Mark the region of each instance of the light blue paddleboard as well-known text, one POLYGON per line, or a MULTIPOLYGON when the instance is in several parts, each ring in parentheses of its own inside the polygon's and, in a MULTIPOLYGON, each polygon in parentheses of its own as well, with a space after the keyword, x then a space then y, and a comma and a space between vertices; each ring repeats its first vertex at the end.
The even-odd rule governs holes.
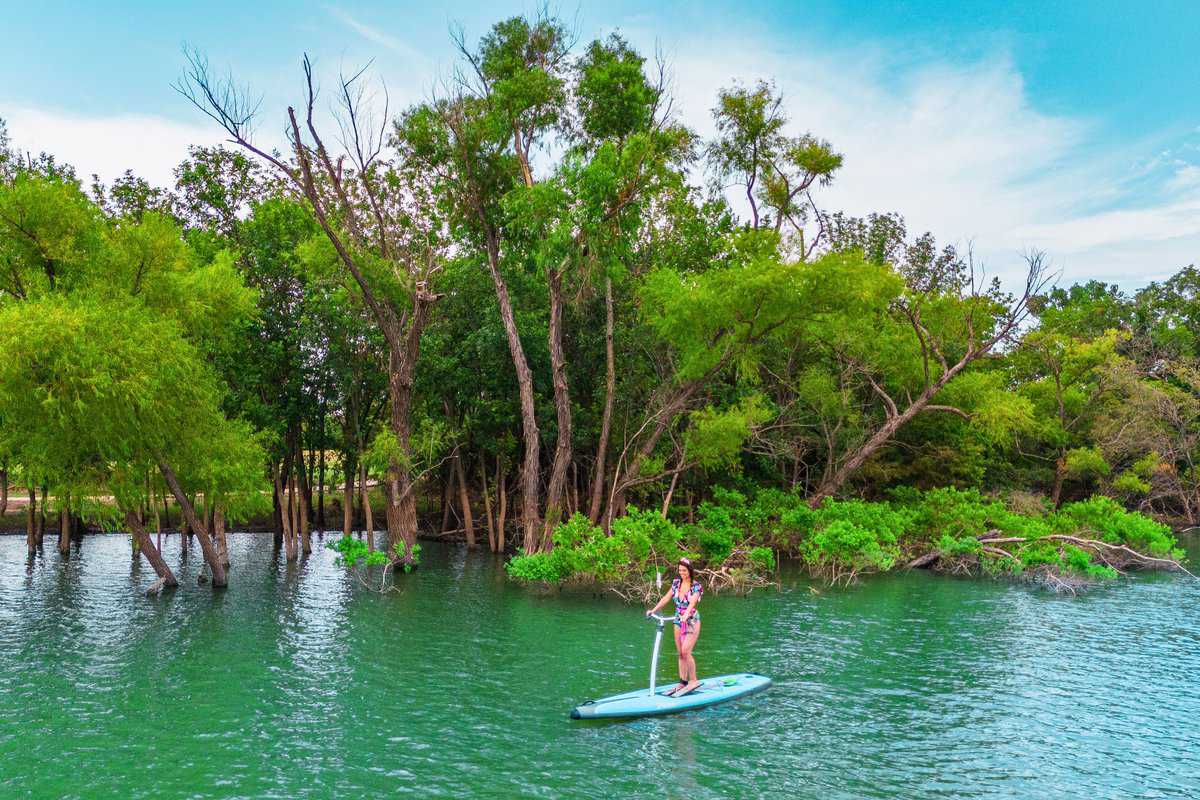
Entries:
POLYGON ((588 701, 574 708, 570 715, 572 719, 599 719, 630 718, 668 714, 697 709, 739 698, 767 688, 773 683, 767 677, 752 673, 740 673, 705 679, 696 690, 678 698, 664 695, 676 684, 668 684, 658 689, 652 695, 648 688, 588 701))

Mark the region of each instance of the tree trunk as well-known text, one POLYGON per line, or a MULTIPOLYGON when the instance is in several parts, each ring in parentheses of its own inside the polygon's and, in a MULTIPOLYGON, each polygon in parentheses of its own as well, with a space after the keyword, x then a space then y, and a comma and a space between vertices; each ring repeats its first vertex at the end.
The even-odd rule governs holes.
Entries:
MULTIPOLYGON (((311 487, 306 470, 306 462, 302 450, 298 450, 297 455, 299 469, 297 470, 298 492, 298 512, 300 541, 302 554, 306 556, 312 553, 311 542, 311 502, 312 496, 311 487)), ((312 468, 310 463, 307 468, 312 468)))
POLYGON ((227 586, 227 580, 225 570, 207 531, 197 518, 191 503, 183 491, 173 470, 165 460, 159 457, 158 462, 159 469, 190 527, 194 530, 201 547, 205 560, 211 570, 214 588, 227 586))
POLYGON ((1055 463, 1055 473, 1052 491, 1051 500, 1052 507, 1056 510, 1061 506, 1061 497, 1063 485, 1066 474, 1066 467, 1065 456, 1060 454, 1055 463))
POLYGON ((538 516, 538 501, 540 466, 540 442, 536 414, 533 379, 519 335, 507 287, 499 268, 499 243, 495 231, 488 230, 488 263, 518 383, 524 442, 524 459, 521 471, 522 516, 521 523, 524 534, 524 549, 530 553, 535 552, 539 542, 540 528, 538 516))
POLYGON ((506 475, 502 468, 499 456, 497 462, 498 509, 497 528, 497 547, 496 552, 503 553, 506 548, 506 537, 505 528, 506 522, 507 502, 506 475))
POLYGON ((285 549, 290 538, 289 530, 291 522, 290 509, 287 502, 287 492, 285 488, 283 476, 277 475, 274 478, 274 485, 273 490, 279 510, 280 536, 280 543, 285 549))
POLYGON ((449 522, 452 505, 452 496, 454 478, 451 467, 447 467, 445 476, 442 481, 442 518, 440 532, 444 534, 449 530, 449 522))
POLYGON ((312 456, 305 457, 302 445, 297 455, 302 467, 300 473, 302 480, 303 501, 306 523, 305 527, 311 530, 312 523, 315 519, 314 512, 314 487, 316 464, 316 458, 312 456))
POLYGON ((46 528, 46 511, 48 496, 48 486, 43 483, 41 494, 41 503, 39 509, 36 540, 37 546, 40 548, 43 542, 46 528))
POLYGON ((32 482, 33 481, 29 481, 29 503, 27 507, 27 550, 29 554, 33 554, 36 550, 37 542, 37 498, 36 489, 32 482))
POLYGON ((594 526, 599 523, 602 509, 606 474, 606 454, 609 440, 615 393, 614 324, 614 316, 611 279, 606 279, 606 327, 605 331, 606 367, 605 397, 601 428, 593 476, 590 502, 588 516, 594 526))
POLYGON ((342 503, 343 521, 343 536, 347 538, 351 537, 353 532, 353 507, 354 479, 353 472, 349 465, 348 457, 343 469, 344 475, 342 503))
POLYGON ((6 514, 9 497, 9 480, 7 467, 0 469, 0 518, 6 514))
POLYGON ((319 443, 318 492, 317 523, 319 530, 323 531, 327 528, 325 502, 326 459, 325 444, 325 407, 322 403, 321 418, 319 432, 320 439, 319 443))
POLYGON ((944 372, 936 381, 931 384, 901 413, 890 415, 886 422, 844 462, 831 477, 823 480, 817 491, 808 501, 811 508, 818 508, 825 498, 833 495, 853 473, 857 471, 877 450, 889 442, 899 429, 927 407, 934 396, 978 355, 973 351, 969 351, 962 359, 944 372))
POLYGON ((484 500, 489 550, 492 552, 497 552, 495 529, 490 496, 488 485, 486 467, 482 458, 479 459, 479 469, 481 485, 481 493, 484 500))
POLYGON ((132 510, 126 510, 124 516, 125 522, 131 533, 135 543, 135 552, 140 552, 152 566, 163 587, 176 587, 178 583, 176 577, 147 533, 140 519, 132 510))
POLYGON ((619 475, 620 461, 614 474, 610 498, 604 517, 604 529, 609 532, 613 519, 625 513, 627 489, 636 484, 643 464, 653 453, 658 443, 670 428, 678 414, 686 408, 693 395, 719 370, 721 365, 717 365, 702 378, 693 380, 668 390, 660 402, 652 402, 651 416, 647 417, 647 425, 652 418, 654 423, 631 459, 624 475, 619 475))
POLYGON ((561 522, 567 474, 572 458, 572 419, 570 395, 566 374, 566 360, 562 342, 563 334, 562 274, 552 268, 548 274, 550 309, 548 334, 552 373, 553 394, 558 428, 555 451, 547 491, 546 510, 542 533, 541 550, 552 549, 552 530, 561 522))
POLYGON ((359 481, 364 522, 368 546, 368 550, 373 552, 375 549, 373 511, 370 500, 368 482, 364 461, 360 458, 359 465, 359 481))
POLYGON ((458 484, 460 504, 463 512, 465 536, 468 549, 474 549, 476 545, 474 525, 469 499, 468 487, 465 478, 461 455, 456 451, 454 459, 454 469, 458 484))
POLYGON ((296 479, 294 474, 288 474, 286 488, 285 515, 288 521, 284 531, 285 555, 287 562, 292 562, 296 560, 298 555, 297 548, 299 517, 299 504, 296 489, 296 479))
POLYGON ((181 539, 181 555, 186 556, 189 548, 190 530, 186 515, 184 515, 181 507, 181 518, 179 531, 181 539))
POLYGON ((62 556, 69 556, 70 550, 71 516, 69 510, 64 507, 60 511, 59 551, 62 556))
POLYGON ((419 357, 421 336, 428 317, 429 306, 438 299, 421 288, 415 296, 407 329, 404 333, 402 349, 398 330, 389 337, 389 371, 388 380, 391 430, 405 463, 393 457, 388 466, 385 485, 387 532, 387 552, 392 569, 399 565, 409 567, 415 563, 414 548, 417 532, 417 518, 415 488, 410 470, 412 461, 411 436, 412 395, 415 369, 419 357))

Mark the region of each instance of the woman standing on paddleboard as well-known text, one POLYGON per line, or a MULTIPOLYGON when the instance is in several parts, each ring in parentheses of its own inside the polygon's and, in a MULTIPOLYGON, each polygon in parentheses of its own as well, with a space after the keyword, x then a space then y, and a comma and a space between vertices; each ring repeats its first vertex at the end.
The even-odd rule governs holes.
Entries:
POLYGON ((656 612, 670 601, 674 601, 676 609, 675 622, 675 643, 677 648, 680 680, 677 686, 666 692, 667 696, 682 696, 698 688, 700 684, 697 677, 696 666, 692 653, 700 632, 700 616, 696 608, 703 591, 701 584, 695 581, 695 570, 690 560, 685 557, 678 562, 678 576, 673 580, 669 590, 654 607, 646 612, 647 617, 656 612))

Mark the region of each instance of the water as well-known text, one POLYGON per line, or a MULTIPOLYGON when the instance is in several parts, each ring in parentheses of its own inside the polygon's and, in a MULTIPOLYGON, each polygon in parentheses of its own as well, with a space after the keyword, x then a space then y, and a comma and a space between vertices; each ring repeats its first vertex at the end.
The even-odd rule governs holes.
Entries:
MULTIPOLYGON (((233 535, 231 587, 220 594, 195 585, 197 558, 181 565, 176 536, 164 548, 185 586, 157 600, 140 596, 154 576, 146 564, 131 564, 127 537, 89 536, 65 563, 51 546, 27 571, 23 537, 0 537, 0 797, 15 797, 434 797, 761 797, 1148 798, 1200 796, 1200 753, 1194 744, 1200 711, 1200 583, 1169 576, 1150 576, 1074 599, 1003 584, 911 574, 874 579, 848 591, 820 589, 789 577, 783 590, 738 598, 708 594, 703 601, 704 629, 696 654, 702 675, 754 670, 777 680, 767 693, 698 713, 622 723, 580 723, 566 717, 576 702, 646 684, 653 629, 634 608, 584 592, 547 593, 510 585, 492 556, 426 544, 423 569, 401 580, 404 591, 383 596, 364 591, 321 551, 292 569, 271 560, 269 537, 233 535)), ((674 661, 667 641, 661 679, 673 678, 674 661)))

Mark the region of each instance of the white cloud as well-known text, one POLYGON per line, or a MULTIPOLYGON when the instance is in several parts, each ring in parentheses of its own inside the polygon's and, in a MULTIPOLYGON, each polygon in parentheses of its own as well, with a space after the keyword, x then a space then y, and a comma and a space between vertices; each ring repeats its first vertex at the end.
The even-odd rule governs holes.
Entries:
MULTIPOLYGON (((796 40, 777 42, 769 32, 680 33, 673 41, 659 42, 662 25, 639 18, 621 32, 648 54, 662 46, 672 71, 675 108, 703 135, 713 130, 709 113, 718 89, 739 79, 775 78, 797 131, 808 130, 831 141, 847 157, 843 171, 818 199, 823 206, 856 214, 897 210, 905 216, 913 233, 931 229, 943 242, 970 243, 989 270, 1010 282, 1020 277, 1021 253, 1032 246, 1046 250, 1066 282, 1098 277, 1135 287, 1193 261, 1200 250, 1200 167, 1189 143, 1142 142, 1106 148, 1095 120, 1052 114, 1038 108, 1028 94, 1019 68, 1001 51, 971 62, 891 52, 880 44, 837 48, 796 40)), ((204 118, 186 125, 149 115, 91 118, 39 108, 1 111, 18 146, 51 152, 76 166, 83 177, 97 171, 106 181, 128 168, 157 183, 171 183, 171 171, 192 144, 220 141, 219 131, 204 118)), ((399 102, 424 96, 438 68, 403 38, 367 24, 332 6, 326 11, 354 36, 387 51, 379 69, 399 102)))
MULTIPOLYGON (((669 54, 675 77, 674 91, 685 121, 706 135, 713 129, 708 113, 718 89, 737 77, 747 82, 774 77, 797 132, 808 130, 831 141, 845 156, 845 168, 817 200, 823 206, 856 214, 897 211, 905 216, 913 233, 931 229, 942 241, 971 246, 990 271, 1013 283, 1023 275, 1022 253, 1032 247, 1045 249, 1066 283, 1098 276, 1136 286, 1193 261, 1200 246, 1200 168, 1167 160, 1160 143, 1103 152, 1092 120, 1051 114, 1038 109, 1028 96, 1019 70, 1002 52, 971 63, 928 62, 912 65, 877 49, 859 47, 852 51, 818 50, 799 41, 776 47, 765 34, 751 39, 730 31, 715 37, 681 37, 669 54), (1143 176, 1169 165, 1171 175, 1153 179, 1153 200, 1131 182, 1140 157, 1143 176), (1146 262, 1138 264, 1138 248, 1144 248, 1146 262)), ((645 31, 629 34, 644 47, 653 46, 653 37, 645 31)))
POLYGON ((222 140, 216 125, 186 124, 151 115, 119 115, 107 117, 89 117, 49 109, 7 108, 1 114, 5 119, 13 145, 21 151, 44 152, 54 155, 58 161, 74 166, 79 177, 87 184, 95 173, 107 184, 128 169, 156 185, 174 185, 173 168, 186 157, 189 145, 210 145, 222 140))

